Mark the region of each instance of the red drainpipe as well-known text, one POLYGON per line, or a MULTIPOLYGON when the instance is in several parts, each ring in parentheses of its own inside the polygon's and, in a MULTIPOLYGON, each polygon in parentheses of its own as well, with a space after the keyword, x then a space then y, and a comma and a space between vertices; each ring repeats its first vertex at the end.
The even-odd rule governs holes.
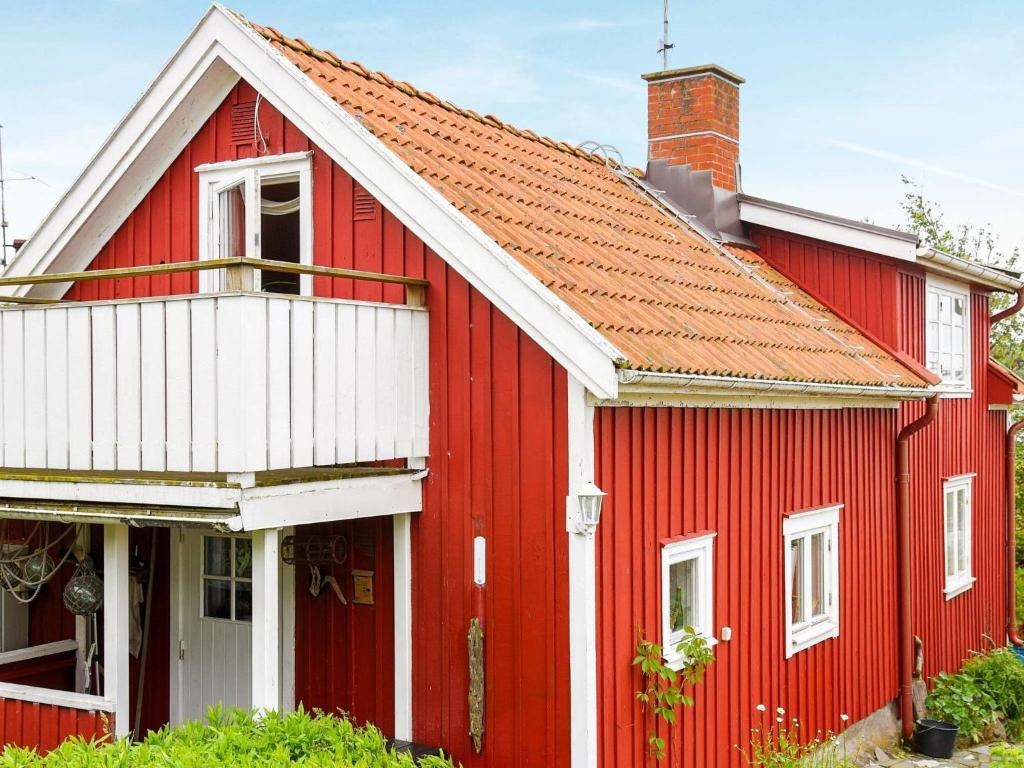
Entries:
POLYGON ((934 395, 926 400, 926 409, 922 416, 902 428, 897 437, 896 466, 897 565, 898 613, 898 652, 900 683, 900 712, 903 737, 908 740, 912 737, 914 728, 912 685, 914 662, 914 653, 911 612, 912 579, 911 558, 910 503, 910 465, 909 438, 932 422, 938 412, 939 396, 934 395))
POLYGON ((1016 299, 1014 304, 990 316, 990 326, 1020 311, 1024 306, 1024 290, 1019 290, 1016 294, 1016 299))
MULTIPOLYGON (((1024 646, 1024 641, 1019 637, 1016 610, 1016 484, 1015 479, 1016 469, 1015 462, 1016 440, 1018 433, 1024 426, 1024 418, 1011 425, 1008 430, 1006 441, 1006 508, 1007 544, 1006 561, 1008 578, 1007 591, 1007 631, 1009 642, 1018 647, 1024 646)), ((1014 304, 990 316, 990 326, 1020 311, 1024 306, 1024 289, 1017 291, 1014 304)))
POLYGON ((1016 604, 1016 501, 1015 456, 1017 435, 1024 426, 1024 417, 1009 427, 1006 440, 1006 505, 1007 545, 1006 558, 1008 574, 1007 599, 1007 631, 1009 642, 1018 647, 1024 647, 1024 641, 1019 637, 1016 604))

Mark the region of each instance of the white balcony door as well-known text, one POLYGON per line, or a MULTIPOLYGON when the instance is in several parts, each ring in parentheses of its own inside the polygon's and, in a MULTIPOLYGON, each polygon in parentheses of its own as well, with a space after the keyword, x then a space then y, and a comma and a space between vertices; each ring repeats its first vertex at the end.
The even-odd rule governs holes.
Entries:
POLYGON ((172 605, 177 608, 177 638, 172 635, 171 690, 171 724, 204 718, 210 706, 219 703, 226 707, 251 708, 252 610, 252 543, 250 537, 221 535, 213 532, 185 530, 172 536, 178 552, 171 555, 178 567, 177 577, 172 582, 172 605))

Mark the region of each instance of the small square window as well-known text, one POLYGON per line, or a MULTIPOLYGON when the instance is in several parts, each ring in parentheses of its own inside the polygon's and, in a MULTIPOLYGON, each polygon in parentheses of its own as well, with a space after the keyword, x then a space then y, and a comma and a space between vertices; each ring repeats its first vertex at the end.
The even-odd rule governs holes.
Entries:
POLYGON ((252 609, 252 547, 250 538, 223 536, 204 536, 202 542, 203 553, 201 574, 202 594, 202 614, 204 618, 251 623, 252 609))
POLYGON ((972 498, 973 474, 948 479, 944 484, 943 505, 945 580, 945 595, 948 600, 970 589, 975 581, 972 571, 972 498))
POLYGON ((929 278, 926 287, 925 314, 925 366, 942 379, 942 384, 950 391, 969 391, 971 387, 970 350, 970 292, 967 286, 929 278))
POLYGON ((715 533, 669 541, 662 547, 662 606, 663 620, 662 643, 663 655, 670 666, 680 668, 685 660, 677 648, 687 635, 688 630, 703 638, 711 645, 715 644, 712 606, 713 594, 712 547, 715 533))
POLYGON ((786 628, 786 658, 808 647, 839 634, 839 568, 839 506, 832 507, 791 515, 785 519, 783 527, 785 552, 786 628))

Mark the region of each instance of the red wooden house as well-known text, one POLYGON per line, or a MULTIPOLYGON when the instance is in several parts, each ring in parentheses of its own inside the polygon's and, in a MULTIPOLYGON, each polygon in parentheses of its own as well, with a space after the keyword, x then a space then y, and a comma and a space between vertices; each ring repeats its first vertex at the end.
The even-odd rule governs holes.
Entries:
POLYGON ((443 747, 465 765, 644 765, 649 722, 635 701, 639 673, 630 665, 639 630, 671 649, 685 624, 714 644, 716 661, 668 743, 668 765, 737 765, 759 702, 797 714, 810 732, 860 720, 907 697, 914 634, 923 641, 926 674, 954 667, 987 636, 1002 643, 1008 632, 1006 412, 1021 384, 988 360, 989 296, 1023 289, 1018 276, 920 248, 914 237, 738 194, 738 77, 716 66, 649 75, 651 161, 645 174, 620 166, 605 150, 573 147, 473 112, 213 6, 0 279, 8 300, 0 310, 0 517, 4 522, 0 727, 3 740, 49 748, 67 734, 97 732, 105 719, 119 736, 202 716, 209 704, 340 709, 396 738, 443 747), (103 606, 79 617, 68 609, 86 584, 80 560, 100 573, 103 606))

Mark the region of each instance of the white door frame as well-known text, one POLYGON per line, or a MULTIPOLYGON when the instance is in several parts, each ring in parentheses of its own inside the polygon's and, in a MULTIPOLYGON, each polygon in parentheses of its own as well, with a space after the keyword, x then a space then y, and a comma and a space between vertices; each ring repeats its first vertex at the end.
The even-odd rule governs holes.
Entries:
MULTIPOLYGON (((182 703, 180 697, 184 682, 182 676, 185 667, 179 653, 179 644, 183 637, 184 622, 198 617, 185 617, 182 598, 183 581, 188 575, 184 572, 185 544, 185 528, 171 528, 170 533, 171 544, 170 551, 170 649, 169 660, 170 690, 169 715, 171 724, 182 722, 182 703)), ((277 709, 288 712, 294 708, 295 696, 294 658, 295 646, 295 614, 294 567, 280 562, 278 589, 280 596, 280 613, 275 621, 280 639, 277 709)), ((257 625, 256 572, 257 568, 256 539, 268 532, 253 532, 254 544, 253 583, 254 587, 253 625, 257 625)), ((282 530, 273 530, 278 543, 283 534, 282 530)), ((254 679, 253 702, 258 702, 254 679)), ((274 561, 279 562, 276 546, 274 552, 274 561)), ((257 656, 254 637, 254 661, 257 656)))

